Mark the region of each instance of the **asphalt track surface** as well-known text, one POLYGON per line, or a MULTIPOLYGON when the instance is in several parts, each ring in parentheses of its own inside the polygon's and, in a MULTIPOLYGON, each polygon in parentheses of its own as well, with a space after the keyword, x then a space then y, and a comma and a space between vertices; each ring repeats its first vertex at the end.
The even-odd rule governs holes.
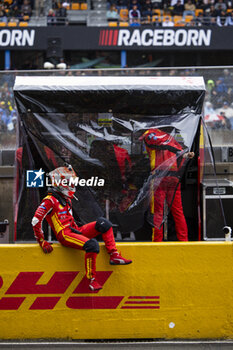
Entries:
POLYGON ((151 349, 160 350, 218 350, 233 350, 233 340, 230 341, 162 341, 128 342, 109 342, 64 342, 55 342, 35 341, 23 342, 0 341, 0 349, 3 350, 16 349, 23 350, 21 349, 30 350, 40 350, 44 349, 55 350, 95 350, 133 350, 131 349, 139 350, 153 350, 151 349))

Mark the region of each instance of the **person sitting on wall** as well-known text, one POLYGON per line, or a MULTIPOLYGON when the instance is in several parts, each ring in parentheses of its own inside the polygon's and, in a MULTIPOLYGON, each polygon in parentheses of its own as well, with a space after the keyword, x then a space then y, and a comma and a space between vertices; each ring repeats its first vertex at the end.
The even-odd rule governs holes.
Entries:
POLYGON ((151 212, 153 215, 153 222, 154 226, 152 230, 152 241, 159 242, 163 240, 163 229, 164 203, 166 199, 169 210, 170 208, 174 219, 178 241, 188 241, 188 230, 183 211, 181 192, 181 188, 179 178, 180 174, 180 170, 183 165, 184 159, 190 159, 194 157, 194 152, 188 152, 184 153, 180 144, 170 135, 160 129, 152 128, 144 133, 139 139, 144 141, 150 160, 152 174, 157 177, 160 181, 157 181, 157 186, 152 188, 151 199, 151 212))
POLYGON ((71 201, 75 192, 75 185, 69 180, 75 178, 76 174, 70 164, 65 166, 57 168, 49 173, 53 185, 48 191, 47 195, 42 201, 35 213, 32 222, 35 238, 45 253, 50 253, 53 249, 49 242, 44 239, 44 235, 42 229, 42 222, 45 217, 55 234, 58 241, 64 246, 85 251, 85 263, 86 275, 90 288, 93 292, 103 288, 96 279, 96 258, 99 251, 99 245, 95 237, 101 234, 107 251, 110 255, 110 264, 115 265, 124 265, 132 263, 132 260, 123 258, 118 252, 116 246, 111 222, 101 216, 95 221, 79 227, 74 220, 72 213, 72 206, 71 201))

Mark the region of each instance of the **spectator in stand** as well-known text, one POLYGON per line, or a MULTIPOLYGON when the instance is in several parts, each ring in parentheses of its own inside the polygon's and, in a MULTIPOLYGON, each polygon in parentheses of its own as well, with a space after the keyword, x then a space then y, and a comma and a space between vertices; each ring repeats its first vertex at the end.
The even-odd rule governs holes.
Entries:
POLYGON ((129 15, 130 23, 134 23, 132 22, 137 23, 134 21, 132 21, 136 19, 139 24, 140 22, 141 14, 139 10, 138 9, 137 5, 134 5, 132 9, 129 11, 129 15))
POLYGON ((212 4, 213 4, 212 0, 207 0, 207 2, 205 2, 203 1, 202 5, 199 7, 204 11, 202 12, 209 11, 212 4))
POLYGON ((197 17, 196 15, 195 22, 196 26, 201 26, 205 24, 205 21, 203 12, 199 12, 198 15, 197 17))
POLYGON ((182 16, 183 14, 184 9, 184 5, 182 4, 181 0, 178 0, 176 4, 174 5, 172 13, 173 16, 182 16))
POLYGON ((221 27, 222 26, 227 26, 228 24, 228 19, 227 14, 225 10, 222 10, 220 14, 219 16, 218 14, 216 21, 217 25, 221 27))
POLYGON ((164 0, 154 0, 152 3, 153 10, 154 9, 163 9, 163 4, 164 6, 163 1, 164 0))
POLYGON ((211 22, 209 15, 209 14, 204 11, 202 12, 204 13, 198 13, 198 17, 197 15, 195 19, 197 23, 199 21, 199 17, 201 21, 199 22, 202 22, 202 25, 210 25, 210 20, 211 22))
POLYGON ((60 1, 58 0, 53 0, 52 3, 52 9, 56 10, 60 9, 59 8, 60 1))
POLYGON ((227 6, 226 3, 222 0, 218 0, 215 4, 215 9, 219 11, 225 10, 225 11, 227 10, 227 6))
MULTIPOLYGON (((170 7, 174 8, 174 7, 177 3, 179 0, 171 0, 170 3, 170 7)), ((180 0, 182 5, 184 5, 184 0, 180 0)))
POLYGON ((153 23, 152 21, 153 25, 153 26, 157 27, 161 27, 162 25, 161 20, 159 16, 155 15, 153 19, 153 23))
POLYGON ((8 13, 8 17, 11 18, 16 18, 18 17, 20 12, 19 9, 18 5, 16 4, 10 8, 8 13))
POLYGON ((32 13, 32 8, 30 4, 29 0, 24 0, 22 5, 21 6, 20 10, 23 16, 28 16, 30 17, 32 13))
POLYGON ((233 25, 233 11, 231 11, 231 12, 227 17, 227 24, 231 26, 233 25))
POLYGON ((141 12, 142 17, 146 19, 149 17, 151 18, 152 16, 152 7, 151 0, 146 0, 144 4, 142 5, 141 12))
POLYGON ((231 73, 230 73, 229 69, 225 69, 224 68, 223 73, 220 78, 221 79, 222 79, 227 88, 232 90, 233 86, 233 82, 231 73))
POLYGON ((43 16, 44 6, 44 0, 35 0, 35 15, 38 16, 36 17, 43 16))
POLYGON ((110 8, 106 13, 106 15, 108 22, 114 21, 118 21, 120 16, 119 15, 118 11, 115 5, 113 3, 110 8))
POLYGON ((212 90, 213 90, 215 86, 215 82, 211 79, 210 78, 207 82, 206 87, 206 98, 210 98, 208 99, 212 101, 212 90))
POLYGON ((216 108, 220 108, 223 104, 223 102, 228 100, 228 89, 225 83, 224 84, 224 79, 221 77, 220 77, 216 80, 216 84, 214 88, 212 89, 211 94, 211 101, 213 104, 215 109, 216 108))
POLYGON ((4 5, 2 5, 4 4, 0 5, 0 22, 4 22, 7 23, 7 17, 4 5))
POLYGON ((129 8, 130 4, 129 5, 129 0, 118 0, 117 2, 117 6, 119 9, 124 8, 129 8))
POLYGON ((211 102, 210 101, 206 101, 206 103, 204 105, 204 116, 211 115, 215 113, 215 111, 211 102))
POLYGON ((6 103, 3 101, 1 101, 0 104, 0 112, 1 120, 3 124, 3 127, 5 131, 12 131, 13 126, 11 125, 13 124, 12 121, 13 114, 11 113, 7 107, 6 103))
POLYGON ((193 16, 194 18, 195 14, 196 7, 195 4, 191 1, 193 0, 186 0, 188 1, 184 4, 184 8, 183 17, 185 20, 185 16, 193 16))
POLYGON ((56 11, 56 23, 62 25, 68 24, 67 23, 67 19, 66 21, 67 13, 67 7, 70 5, 66 2, 63 2, 62 5, 62 7, 56 11))
POLYGON ((150 20, 153 14, 152 15, 152 11, 150 7, 149 7, 143 11, 142 12, 142 18, 144 19, 145 23, 150 23, 150 20))
POLYGON ((163 22, 162 21, 162 26, 165 27, 173 27, 174 26, 174 22, 172 21, 170 16, 165 16, 165 18, 163 22))
POLYGON ((205 12, 206 16, 210 18, 211 20, 211 18, 215 18, 216 19, 219 14, 219 11, 215 9, 215 6, 213 5, 211 5, 209 10, 206 10, 205 12))
POLYGON ((137 27, 141 25, 139 20, 137 18, 133 18, 131 23, 130 24, 131 27, 137 27))
POLYGON ((230 118, 231 124, 232 125, 233 125, 232 120, 233 122, 233 109, 229 104, 227 101, 224 101, 222 106, 220 108, 216 109, 216 113, 219 114, 223 113, 229 120, 230 118))
POLYGON ((53 9, 49 9, 47 17, 47 24, 48 26, 55 25, 56 23, 56 15, 54 10, 53 9))
POLYGON ((145 3, 144 1, 141 7, 140 13, 141 11, 141 13, 149 8, 150 8, 151 12, 152 10, 152 5, 151 0, 145 0, 145 3))
MULTIPOLYGON (((209 1, 209 0, 199 0, 198 2, 197 0, 198 8, 201 8, 200 4, 203 6, 207 4, 209 1)), ((215 4, 215 0, 210 0, 211 3, 211 4, 215 4)))
POLYGON ((138 10, 141 11, 141 7, 140 2, 139 0, 131 0, 129 10, 132 10, 135 5, 136 5, 138 10))
POLYGON ((216 89, 218 93, 222 93, 224 94, 228 92, 228 88, 225 82, 225 81, 224 77, 219 77, 216 81, 216 89))

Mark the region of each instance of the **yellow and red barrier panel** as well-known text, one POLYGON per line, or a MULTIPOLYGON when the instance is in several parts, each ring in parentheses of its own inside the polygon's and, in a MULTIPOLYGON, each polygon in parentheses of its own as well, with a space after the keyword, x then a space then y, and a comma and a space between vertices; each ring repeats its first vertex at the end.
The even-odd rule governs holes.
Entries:
POLYGON ((69 339, 120 339, 127 338, 200 339, 233 338, 233 244, 228 242, 151 243, 118 243, 118 248, 125 257, 133 259, 133 264, 124 266, 109 266, 109 257, 102 244, 97 261, 98 281, 103 284, 103 289, 97 292, 91 292, 88 288, 84 275, 84 252, 63 247, 54 243, 54 251, 46 256, 37 244, 9 245, 1 245, 0 250, 1 255, 0 290, 0 339, 34 339, 38 338, 69 339))

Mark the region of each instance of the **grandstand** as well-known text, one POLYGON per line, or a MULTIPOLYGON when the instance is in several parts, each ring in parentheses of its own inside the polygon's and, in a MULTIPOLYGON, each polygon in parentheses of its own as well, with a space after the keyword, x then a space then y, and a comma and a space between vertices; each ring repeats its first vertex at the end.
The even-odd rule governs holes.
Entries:
POLYGON ((32 1, 23 0, 30 4, 30 11, 25 10, 25 6, 23 1, 19 1, 5 0, 1 6, 0 21, 0 26, 4 27, 25 26, 43 26, 47 24, 50 9, 54 10, 53 16, 56 17, 52 24, 79 25, 84 24, 88 26, 130 26, 131 22, 131 16, 132 4, 136 5, 138 9, 140 18, 137 18, 139 25, 154 25, 158 22, 159 26, 163 26, 168 15, 172 25, 180 27, 187 26, 232 26, 232 2, 228 1, 221 6, 217 0, 208 3, 204 1, 192 1, 192 11, 187 11, 186 6, 188 2, 186 1, 177 6, 177 1, 152 1, 154 0, 140 1, 103 0, 57 1, 51 0, 43 2, 38 0, 32 1), (115 6, 119 18, 115 21, 107 21, 106 12, 110 10, 111 5, 115 6))
POLYGON ((208 5, 205 1, 192 1, 195 8, 192 13, 186 10, 183 4, 181 10, 177 8, 176 1, 155 1, 117 0, 57 1, 21 0, 15 1, 10 0, 2 2, 0 10, 0 69, 42 69, 47 59, 54 58, 53 63, 65 62, 67 68, 87 68, 136 67, 144 65, 170 67, 175 66, 232 65, 232 44, 230 39, 232 31, 232 3, 228 1, 224 12, 219 9, 217 0, 208 5), (132 4, 136 5, 140 17, 132 17, 132 4), (218 55, 219 50, 223 51, 223 55, 218 55))

